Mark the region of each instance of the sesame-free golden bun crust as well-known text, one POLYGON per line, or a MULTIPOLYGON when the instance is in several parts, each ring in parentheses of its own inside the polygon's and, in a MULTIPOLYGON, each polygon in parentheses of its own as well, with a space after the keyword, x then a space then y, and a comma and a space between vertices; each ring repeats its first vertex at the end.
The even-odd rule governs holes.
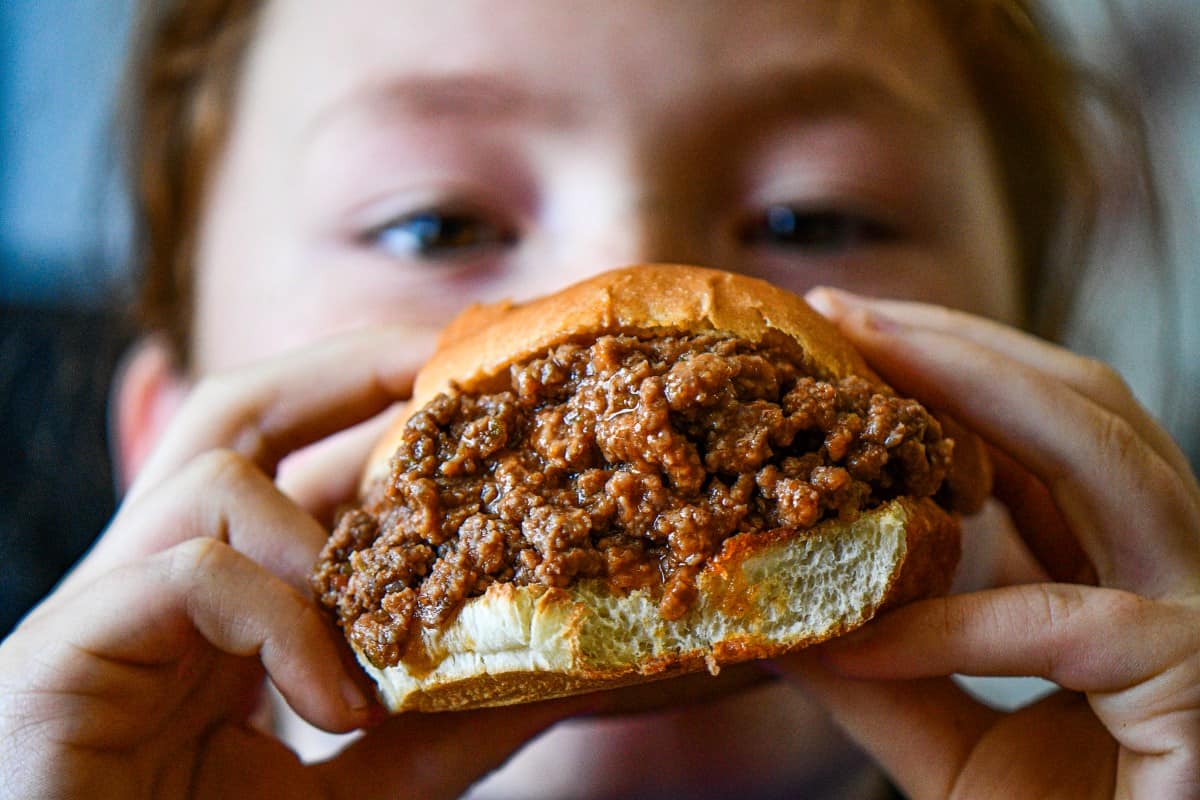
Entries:
POLYGON ((892 393, 831 324, 800 297, 762 280, 718 270, 679 265, 654 264, 632 266, 606 272, 550 295, 522 303, 507 301, 487 305, 475 304, 464 311, 442 332, 437 350, 416 378, 413 396, 406 409, 371 454, 366 468, 366 481, 385 472, 410 414, 453 385, 467 392, 517 364, 564 342, 617 333, 652 334, 656 331, 682 333, 719 332, 756 343, 781 335, 796 343, 807 373, 826 380, 858 375, 892 393))
MULTIPOLYGON (((731 537, 697 577, 698 598, 680 620, 664 620, 658 610, 661 586, 617 594, 602 580, 584 580, 566 589, 493 583, 483 595, 466 601, 455 618, 442 629, 415 627, 399 665, 379 669, 359 652, 359 660, 375 680, 382 700, 391 711, 437 711, 511 704, 653 681, 776 656, 843 634, 865 623, 882 608, 947 591, 961 551, 958 519, 930 499, 899 498, 850 520, 829 519, 808 530, 781 529, 731 537)), ((798 296, 760 280, 714 270, 672 265, 643 265, 605 273, 553 295, 528 302, 472 306, 443 332, 438 350, 418 376, 410 406, 373 451, 363 476, 363 486, 386 475, 409 415, 444 391, 486 392, 515 364, 537 357, 559 344, 616 333, 642 335, 717 332, 747 340, 790 343, 805 372, 825 381, 858 374, 886 394, 893 393, 833 327, 798 296)))

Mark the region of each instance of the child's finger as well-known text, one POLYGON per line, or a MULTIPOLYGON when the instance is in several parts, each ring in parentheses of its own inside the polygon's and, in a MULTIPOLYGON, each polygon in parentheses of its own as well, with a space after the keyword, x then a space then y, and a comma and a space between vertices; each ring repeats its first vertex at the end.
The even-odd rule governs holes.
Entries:
POLYGON ((307 592, 307 577, 329 533, 322 526, 281 493, 272 481, 246 458, 230 450, 212 450, 200 456, 151 491, 124 505, 107 533, 61 587, 66 591, 118 566, 197 538, 210 538, 227 543, 301 591, 307 592))
POLYGON ((980 704, 948 678, 909 680, 849 680, 828 670, 816 653, 804 653, 779 661, 779 670, 797 681, 831 713, 837 723, 874 757, 904 793, 915 800, 952 797, 1092 797, 1099 787, 1110 791, 1118 748, 1105 728, 1099 723, 1082 695, 1059 691, 1009 717, 980 704), (1063 761, 1086 762, 1086 769, 1062 769, 1063 761))
MULTIPOLYGON (((218 679, 206 672, 211 653, 256 658, 295 710, 314 724, 332 730, 346 730, 369 722, 379 710, 346 666, 333 632, 313 603, 303 594, 228 545, 211 538, 195 538, 145 559, 122 566, 85 585, 86 591, 33 620, 18 634, 28 641, 41 641, 48 647, 69 647, 74 655, 30 662, 50 666, 30 678, 46 706, 47 724, 61 723, 60 738, 81 747, 132 747, 175 720, 220 720, 237 713, 246 704, 243 696, 219 697, 214 708, 189 708, 193 694, 188 688, 193 682, 218 679)), ((187 736, 187 731, 172 731, 172 735, 187 736)))
POLYGON ((1102 407, 1128 420, 1142 438, 1182 476, 1192 477, 1189 462, 1175 442, 1140 404, 1119 374, 1106 364, 1079 355, 1024 331, 987 319, 949 308, 921 303, 869 298, 838 290, 823 288, 808 293, 807 299, 826 315, 837 321, 844 318, 855 308, 870 308, 887 317, 911 326, 964 338, 1056 378, 1102 407))
POLYGON ((1039 478, 1050 491, 1057 506, 1104 584, 1152 596, 1164 595, 1191 584, 1200 567, 1200 500, 1191 477, 1184 478, 1140 436, 1136 426, 1067 385, 1055 376, 966 337, 882 318, 863 310, 847 315, 839 324, 869 360, 891 383, 936 407, 943 407, 1039 478))
POLYGON ((407 713, 388 719, 330 761, 316 767, 333 797, 353 800, 394 798, 399 786, 404 796, 418 798, 457 798, 484 775, 496 769, 522 745, 554 723, 588 705, 586 696, 509 707, 429 714, 407 713))
POLYGON ((340 433, 296 453, 281 464, 276 481, 281 490, 298 505, 325 525, 331 525, 337 509, 355 496, 368 455, 403 409, 403 404, 397 404, 370 420, 340 433))
POLYGON ((802 652, 773 662, 782 675, 798 682, 828 710, 837 724, 879 763, 909 798, 947 797, 976 744, 1001 714, 975 701, 948 678, 904 681, 849 680, 826 669, 814 650, 802 652))
POLYGON ((992 463, 995 469, 994 494, 1006 507, 1020 537, 1050 580, 1075 583, 1095 584, 1097 578, 1095 570, 1042 482, 1001 450, 990 447, 992 463))
POLYGON ((831 641, 821 649, 822 657, 840 673, 859 678, 912 679, 953 674, 1039 676, 1074 691, 1098 693, 1121 691, 1154 677, 1200 652, 1200 611, 1184 602, 1151 601, 1123 591, 1066 584, 1027 584, 921 601, 885 614, 852 635, 831 641))
POLYGON ((330 342, 202 381, 189 396, 160 443, 143 468, 127 498, 134 499, 201 453, 216 448, 229 448, 243 454, 267 474, 272 476, 280 460, 294 451, 376 415, 392 403, 409 396, 415 372, 431 350, 432 338, 402 328, 347 334, 330 342))
MULTIPOLYGON (((1087 696, 1088 712, 1122 748, 1122 771, 1134 797, 1156 793, 1148 787, 1172 785, 1182 777, 1194 775, 1194 756, 1200 741, 1200 604, 1195 595, 1172 600, 1150 600, 1119 590, 1059 584, 1033 584, 924 601, 890 612, 854 634, 821 646, 819 656, 836 674, 867 682, 922 680, 954 673, 977 675, 1039 676, 1087 696)), ((1036 735, 1040 728, 1025 719, 1029 735, 1036 735)), ((1057 731, 1045 743, 1057 742, 1057 731)))

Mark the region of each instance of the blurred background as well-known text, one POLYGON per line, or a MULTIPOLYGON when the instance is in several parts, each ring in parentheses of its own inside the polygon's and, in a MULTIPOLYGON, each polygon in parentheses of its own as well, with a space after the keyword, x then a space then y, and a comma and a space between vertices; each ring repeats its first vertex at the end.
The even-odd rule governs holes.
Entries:
MULTIPOLYGON (((129 215, 122 190, 114 106, 131 19, 132 0, 41 0, 0 3, 0 637, 43 595, 103 529, 116 503, 108 455, 106 401, 114 371, 132 335, 128 312, 129 215)), ((1068 340, 1075 349, 1109 360, 1123 372, 1143 401, 1163 419, 1196 463, 1200 463, 1200 313, 1200 213, 1200 4, 1193 0, 1052 0, 1063 34, 1083 60, 1131 89, 1143 101, 1166 230, 1158 240, 1145 220, 1146 201, 1132 160, 1114 163, 1107 179, 1117 187, 1116 202, 1106 209, 1093 279, 1084 289, 1068 340)))
POLYGON ((127 306, 128 221, 114 136, 114 106, 132 15, 133 0, 37 0, 33 2, 0 2, 0 636, 4 635, 82 553, 106 524, 116 501, 108 455, 106 402, 111 376, 131 333, 122 315, 127 306))

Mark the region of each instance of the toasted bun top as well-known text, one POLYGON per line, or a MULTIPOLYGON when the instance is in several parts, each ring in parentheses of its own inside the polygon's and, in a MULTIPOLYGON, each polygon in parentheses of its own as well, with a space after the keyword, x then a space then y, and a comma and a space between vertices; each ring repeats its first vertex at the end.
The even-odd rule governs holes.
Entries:
POLYGON ((417 377, 413 396, 407 410, 369 456, 364 481, 384 472, 400 440, 407 416, 453 385, 467 391, 506 370, 511 365, 533 357, 561 343, 615 333, 645 334, 660 331, 676 333, 719 332, 754 342, 782 334, 798 345, 804 368, 815 377, 833 380, 857 374, 891 393, 834 326, 797 295, 761 280, 727 272, 681 265, 637 265, 606 272, 556 293, 523 303, 509 301, 468 307, 442 333, 437 350, 417 377))
POLYGON ((469 391, 475 381, 499 374, 509 366, 566 341, 612 333, 642 333, 662 329, 684 333, 721 332, 757 343, 774 331, 793 339, 813 362, 803 365, 822 377, 843 377, 855 373, 880 384, 880 380, 831 324, 799 296, 764 281, 732 273, 689 266, 656 264, 632 266, 606 272, 550 295, 519 304, 508 301, 487 305, 476 304, 465 310, 442 332, 438 350, 417 378, 412 404, 420 406, 453 383, 469 391))

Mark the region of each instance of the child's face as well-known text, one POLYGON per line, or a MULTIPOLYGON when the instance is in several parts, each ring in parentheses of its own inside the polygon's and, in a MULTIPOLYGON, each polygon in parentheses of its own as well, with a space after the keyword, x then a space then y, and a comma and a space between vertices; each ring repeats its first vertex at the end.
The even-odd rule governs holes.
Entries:
MULTIPOLYGON (((873 294, 919 298, 1012 320, 1020 314, 1012 238, 979 116, 946 46, 915 0, 711 0, 272 0, 246 63, 227 147, 216 170, 198 242, 194 364, 199 373, 243 363, 354 326, 384 322, 407 324, 416 335, 436 330, 469 301, 540 294, 606 268, 650 260, 691 262, 762 276, 799 291, 821 282, 873 294)), ((527 796, 535 784, 552 797, 616 774, 632 788, 667 761, 709 776, 714 763, 769 786, 787 775, 827 774, 840 741, 796 692, 775 687, 675 719, 680 731, 720 729, 725 735, 714 747, 676 748, 679 740, 637 719, 553 735, 497 776, 501 795, 527 796), (779 738, 784 728, 812 731, 812 736, 779 738), (635 751, 613 742, 628 733, 635 751), (561 765, 588 763, 587 775, 561 765)))
POLYGON ((917 2, 794 2, 416 0, 275 0, 248 57, 227 147, 216 173, 199 239, 195 355, 201 372, 242 362, 349 327, 387 321, 435 330, 468 302, 539 294, 606 268, 650 260, 694 263, 751 273, 801 291, 820 282, 872 294, 919 298, 1012 320, 1019 312, 1014 250, 981 120, 946 45, 917 2))

